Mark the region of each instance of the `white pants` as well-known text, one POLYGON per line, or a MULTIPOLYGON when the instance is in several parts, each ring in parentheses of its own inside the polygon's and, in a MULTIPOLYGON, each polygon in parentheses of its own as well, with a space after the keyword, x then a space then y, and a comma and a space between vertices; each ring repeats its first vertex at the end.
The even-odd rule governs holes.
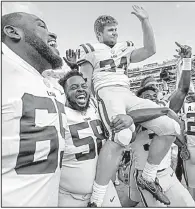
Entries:
POLYGON ((169 206, 167 206, 153 198, 152 194, 147 191, 148 190, 143 190, 140 188, 138 189, 136 181, 137 172, 139 172, 134 168, 133 164, 130 171, 130 183, 129 198, 134 201, 138 202, 142 201, 145 206, 148 207, 195 207, 195 203, 193 199, 187 189, 180 183, 171 167, 168 168, 156 174, 159 180, 159 182, 165 193, 165 194, 169 199, 171 203, 169 206))
MULTIPOLYGON (((130 90, 124 87, 116 86, 111 86, 109 87, 105 87, 99 90, 97 94, 98 104, 99 111, 101 119, 104 124, 104 126, 109 134, 109 139, 112 140, 116 140, 112 137, 112 132, 110 128, 110 122, 113 118, 114 117, 119 114, 128 114, 130 111, 139 109, 148 108, 159 108, 159 106, 155 103, 149 100, 137 97, 130 92, 130 90)), ((167 116, 161 116, 161 117, 142 123, 142 126, 150 130, 151 130, 159 136, 166 135, 174 135, 180 134, 180 127, 178 123, 174 120, 170 118, 167 116)))
MULTIPOLYGON (((73 194, 63 190, 61 187, 59 190, 59 197, 58 202, 59 200, 58 206, 61 207, 87 207, 88 202, 90 202, 90 200, 91 194, 82 195, 80 194, 73 194)), ((110 181, 106 192, 102 206, 103 207, 121 207, 120 201, 116 190, 112 182, 113 181, 110 181)))

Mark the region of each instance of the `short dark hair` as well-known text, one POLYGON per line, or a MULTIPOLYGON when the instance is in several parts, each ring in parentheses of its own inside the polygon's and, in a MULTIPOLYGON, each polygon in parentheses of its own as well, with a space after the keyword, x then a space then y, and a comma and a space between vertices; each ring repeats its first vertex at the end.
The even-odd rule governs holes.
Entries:
POLYGON ((6 34, 4 32, 4 28, 7 24, 8 25, 16 26, 16 22, 22 18, 24 13, 20 12, 17 12, 8 14, 2 16, 1 21, 1 35, 2 41, 4 41, 6 36, 6 34))
POLYGON ((136 96, 139 97, 146 91, 150 90, 156 92, 157 92, 157 89, 151 86, 148 86, 138 89, 137 93, 136 91, 136 96))
POLYGON ((74 76, 78 76, 82 77, 85 81, 86 82, 87 82, 87 78, 85 78, 84 79, 83 74, 76 70, 72 70, 70 71, 67 73, 66 73, 64 77, 63 77, 58 81, 60 85, 64 88, 65 85, 68 79, 74 76))
POLYGON ((140 86, 143 87, 148 83, 152 81, 152 82, 155 81, 156 81, 154 77, 152 76, 148 76, 144 78, 141 80, 140 86))

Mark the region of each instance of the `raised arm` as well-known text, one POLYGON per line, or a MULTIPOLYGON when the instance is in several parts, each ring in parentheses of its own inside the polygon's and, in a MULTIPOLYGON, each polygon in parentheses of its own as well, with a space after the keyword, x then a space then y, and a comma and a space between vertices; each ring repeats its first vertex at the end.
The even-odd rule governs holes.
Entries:
POLYGON ((79 68, 79 70, 83 75, 84 78, 87 78, 87 82, 91 90, 92 88, 93 90, 92 80, 93 70, 93 66, 88 62, 84 62, 86 63, 81 64, 79 68))
POLYGON ((82 57, 78 59, 77 54, 73 49, 68 49, 70 50, 66 50, 66 56, 64 57, 63 58, 66 63, 71 69, 72 70, 79 70, 83 75, 83 77, 87 79, 87 82, 90 88, 93 95, 94 95, 94 89, 92 83, 93 67, 91 63, 87 60, 87 57, 90 61, 89 57, 90 59, 89 55, 88 58, 82 51, 82 57))
POLYGON ((141 22, 142 26, 143 36, 143 47, 134 50, 131 55, 131 62, 134 63, 140 62, 150 57, 156 53, 156 48, 154 35, 152 27, 149 21, 149 17, 146 11, 141 7, 135 5, 133 6, 134 12, 133 10, 132 14, 136 15, 141 22))
POLYGON ((189 90, 191 78, 191 59, 192 51, 191 47, 185 45, 183 46, 176 42, 176 45, 180 48, 179 51, 180 54, 183 62, 181 67, 182 73, 181 71, 181 76, 179 82, 178 87, 171 97, 169 106, 174 112, 178 113, 183 105, 184 100, 189 90))

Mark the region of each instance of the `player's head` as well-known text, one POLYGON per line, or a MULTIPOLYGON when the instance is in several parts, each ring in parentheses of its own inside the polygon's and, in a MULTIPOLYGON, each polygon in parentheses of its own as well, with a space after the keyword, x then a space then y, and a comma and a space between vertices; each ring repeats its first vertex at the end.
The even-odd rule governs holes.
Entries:
POLYGON ((1 32, 2 36, 2 41, 17 54, 23 58, 25 56, 32 60, 38 65, 42 65, 43 70, 50 69, 56 69, 62 67, 62 60, 59 55, 59 51, 57 50, 57 46, 56 42, 57 36, 53 33, 49 32, 46 25, 44 21, 34 15, 20 12, 15 12, 17 13, 12 13, 2 16, 1 32), (37 63, 36 62, 37 59, 37 63))
POLYGON ((141 81, 140 87, 143 87, 150 86, 155 88, 158 89, 158 84, 155 78, 151 76, 148 76, 143 79, 141 81))
POLYGON ((194 103, 195 101, 195 92, 190 91, 189 93, 188 91, 188 93, 185 100, 186 103, 194 103))
POLYGON ((158 93, 156 88, 155 88, 151 86, 147 86, 140 88, 136 93, 137 96, 142 98, 144 99, 148 99, 156 103, 158 102, 157 93, 158 93))
POLYGON ((97 18, 94 24, 94 30, 97 38, 100 43, 103 43, 109 46, 114 46, 116 44, 118 36, 117 29, 117 27, 118 23, 116 19, 115 19, 111 16, 106 15, 102 15, 97 18))
POLYGON ((82 73, 74 70, 69 72, 64 76, 64 77, 59 80, 59 84, 63 87, 67 98, 67 105, 73 109, 80 111, 84 111, 85 110, 89 107, 90 96, 90 92, 89 88, 87 84, 87 79, 83 77, 82 73))

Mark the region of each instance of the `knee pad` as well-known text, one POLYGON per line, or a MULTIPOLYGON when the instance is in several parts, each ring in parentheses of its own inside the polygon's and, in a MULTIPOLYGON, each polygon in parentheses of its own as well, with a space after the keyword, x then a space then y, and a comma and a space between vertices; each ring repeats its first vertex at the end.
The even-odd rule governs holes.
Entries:
MULTIPOLYGON (((122 146, 126 146, 130 144, 132 137, 132 131, 129 129, 124 129, 119 132, 115 134, 115 138, 116 138, 115 142, 121 144, 122 146)), ((133 126, 132 129, 133 131, 133 126)))

